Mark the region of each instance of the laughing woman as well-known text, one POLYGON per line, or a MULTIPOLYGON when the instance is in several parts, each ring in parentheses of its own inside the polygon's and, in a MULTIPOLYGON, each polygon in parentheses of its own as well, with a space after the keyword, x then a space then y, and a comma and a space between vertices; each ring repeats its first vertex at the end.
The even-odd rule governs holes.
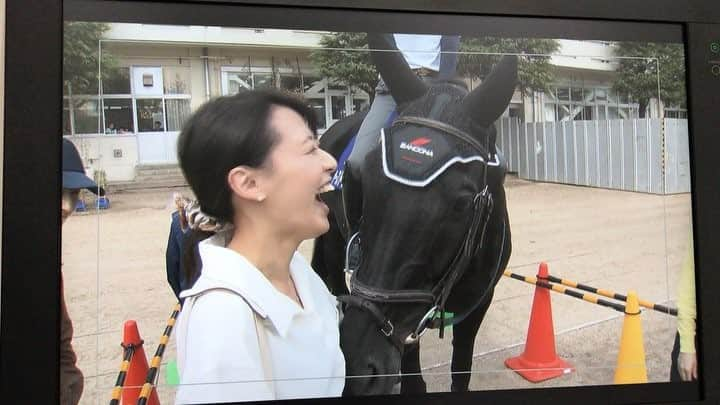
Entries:
POLYGON ((178 140, 178 154, 181 168, 198 201, 185 208, 193 234, 185 241, 190 245, 199 243, 198 248, 184 248, 183 265, 190 288, 180 293, 185 300, 176 328, 178 363, 181 381, 176 398, 177 404, 228 402, 339 396, 344 387, 345 363, 339 344, 337 302, 297 249, 301 241, 317 237, 329 230, 328 207, 319 200, 318 194, 327 190, 336 161, 318 146, 314 113, 307 105, 295 97, 271 91, 247 91, 234 96, 217 98, 205 104, 187 121, 178 140))

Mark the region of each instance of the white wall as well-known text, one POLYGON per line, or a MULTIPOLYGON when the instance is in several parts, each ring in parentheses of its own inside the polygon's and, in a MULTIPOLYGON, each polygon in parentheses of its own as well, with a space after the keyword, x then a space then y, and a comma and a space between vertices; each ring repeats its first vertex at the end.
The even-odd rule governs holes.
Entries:
POLYGON ((109 40, 136 41, 145 41, 150 40, 158 42, 204 44, 210 45, 227 44, 250 44, 266 46, 279 46, 310 47, 314 48, 319 47, 319 39, 323 32, 317 31, 282 30, 276 29, 231 28, 225 27, 155 25, 122 23, 113 23, 110 30, 105 34, 105 38, 109 40))
POLYGON ((551 64, 561 67, 595 70, 613 72, 617 67, 617 60, 613 56, 613 48, 606 43, 574 40, 559 40, 560 47, 557 53, 551 57, 551 64))
POLYGON ((106 180, 109 182, 115 182, 132 181, 135 177, 135 167, 138 162, 137 140, 135 136, 131 135, 84 135, 82 136, 71 136, 66 138, 73 142, 82 156, 85 166, 86 174, 92 178, 95 170, 104 170, 106 174, 106 180), (114 157, 114 150, 121 150, 122 157, 114 157))

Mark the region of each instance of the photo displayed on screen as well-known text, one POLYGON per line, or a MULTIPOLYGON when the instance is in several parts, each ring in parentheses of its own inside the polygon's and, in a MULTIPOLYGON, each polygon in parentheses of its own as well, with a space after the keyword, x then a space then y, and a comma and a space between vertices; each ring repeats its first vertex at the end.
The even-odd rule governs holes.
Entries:
POLYGON ((63 310, 61 392, 77 404, 144 397, 151 403, 188 403, 690 381, 699 379, 695 340, 695 296, 684 47, 678 43, 395 33, 373 33, 65 21, 64 28, 63 91, 63 310))

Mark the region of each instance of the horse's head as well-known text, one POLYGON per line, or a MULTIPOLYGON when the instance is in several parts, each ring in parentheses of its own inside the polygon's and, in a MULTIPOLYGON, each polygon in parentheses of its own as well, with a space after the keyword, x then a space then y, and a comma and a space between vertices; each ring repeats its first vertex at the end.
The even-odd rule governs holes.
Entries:
MULTIPOLYGON (((399 53, 373 51, 373 59, 398 105, 398 116, 388 128, 383 129, 380 143, 369 152, 361 168, 346 168, 343 188, 346 215, 351 227, 359 231, 362 258, 351 282, 353 296, 347 309, 341 330, 341 344, 346 355, 348 376, 398 375, 405 345, 416 342, 418 335, 431 320, 433 307, 444 305, 447 293, 460 278, 471 256, 475 255, 490 215, 498 215, 490 208, 494 190, 503 186, 504 166, 494 146, 494 122, 506 108, 515 87, 517 72, 517 58, 504 57, 481 86, 469 93, 461 82, 446 82, 427 85, 415 76, 399 53)), ((397 377, 348 378, 346 389, 349 393, 366 394, 389 393, 397 377)), ((368 35, 371 49, 391 49, 393 45, 387 37, 368 35)))

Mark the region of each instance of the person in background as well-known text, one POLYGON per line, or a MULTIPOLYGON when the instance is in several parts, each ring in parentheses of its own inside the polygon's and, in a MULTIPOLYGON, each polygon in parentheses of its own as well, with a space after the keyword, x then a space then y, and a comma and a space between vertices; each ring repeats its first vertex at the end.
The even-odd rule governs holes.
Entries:
POLYGON ((330 182, 336 163, 332 156, 319 148, 314 112, 305 101, 294 96, 270 90, 253 90, 211 100, 197 110, 186 122, 178 139, 178 160, 187 181, 197 199, 183 207, 190 230, 183 248, 183 268, 186 280, 197 280, 179 295, 185 300, 176 324, 177 356, 180 381, 176 396, 176 404, 213 403, 341 396, 345 379, 345 361, 339 345, 339 313, 336 299, 297 249, 302 241, 318 237, 329 230, 328 208, 319 198, 319 194, 333 190, 330 182))
MULTIPOLYGON (((455 77, 460 40, 460 36, 404 34, 392 34, 397 48, 402 54, 411 69, 423 80, 427 82, 446 80, 455 77)), ((396 104, 387 86, 381 77, 380 77, 370 109, 359 129, 353 148, 347 160, 351 166, 357 168, 361 167, 366 155, 379 138, 379 132, 395 109, 396 104)))
POLYGON ((105 132, 107 134, 117 134, 118 132, 117 128, 115 127, 114 123, 110 122, 107 126, 105 132))
MULTIPOLYGON (((77 358, 72 346, 73 327, 66 307, 62 275, 61 271, 60 284, 61 316, 60 351, 60 405, 74 405, 79 403, 83 390, 84 383, 82 371, 76 366, 77 358)), ((62 186, 61 209, 61 225, 65 222, 75 210, 79 199, 79 194, 82 189, 87 189, 96 194, 103 196, 106 192, 86 175, 82 161, 76 148, 68 139, 62 139, 62 186)))
POLYGON ((696 349, 696 302, 693 240, 691 235, 684 261, 682 265, 678 290, 677 304, 678 308, 677 325, 677 331, 671 358, 671 367, 670 380, 674 382, 698 380, 698 365, 696 349))
MULTIPOLYGON (((184 215, 182 207, 178 207, 171 215, 171 220, 170 229, 166 251, 166 270, 167 280, 173 292, 181 303, 180 294, 186 287, 183 276, 181 261, 182 255, 183 239, 189 229, 180 222, 184 215)), ((180 195, 174 197, 176 204, 182 203, 180 195)))
MULTIPOLYGON (((173 199, 176 209, 171 215, 171 220, 170 229, 166 251, 166 270, 167 280, 178 301, 182 304, 184 299, 180 298, 180 293, 191 285, 195 281, 188 282, 185 278, 182 264, 183 250, 185 243, 185 239, 188 235, 190 230, 185 218, 185 212, 184 208, 190 201, 178 193, 173 193, 173 199)), ((195 265, 200 266, 199 261, 195 265)))

